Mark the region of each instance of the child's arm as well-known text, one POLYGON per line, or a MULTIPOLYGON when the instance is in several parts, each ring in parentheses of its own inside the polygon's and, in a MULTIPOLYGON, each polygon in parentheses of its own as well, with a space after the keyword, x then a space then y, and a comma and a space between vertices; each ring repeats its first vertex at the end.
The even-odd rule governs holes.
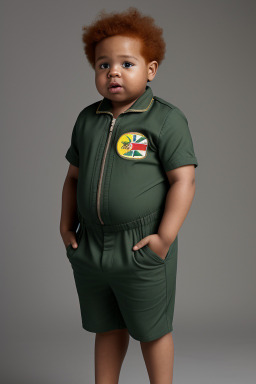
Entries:
POLYGON ((158 229, 158 234, 165 243, 170 246, 175 239, 190 209, 195 193, 195 169, 194 165, 185 165, 187 166, 182 166, 167 172, 166 173, 170 184, 170 188, 167 194, 164 213, 158 229))
POLYGON ((77 183, 79 171, 79 168, 71 164, 70 164, 66 178, 64 182, 62 194, 62 204, 60 224, 60 233, 62 237, 64 243, 66 248, 71 242, 73 248, 77 248, 76 236, 75 235, 75 230, 77 227, 79 221, 77 215, 77 204, 76 200, 77 188, 77 183))
POLYGON ((189 211, 195 192, 195 169, 194 165, 185 165, 166 172, 170 184, 170 188, 166 196, 165 209, 158 229, 158 233, 147 236, 140 240, 133 249, 138 249, 150 243, 150 248, 161 257, 164 258, 170 246, 175 239, 189 211))

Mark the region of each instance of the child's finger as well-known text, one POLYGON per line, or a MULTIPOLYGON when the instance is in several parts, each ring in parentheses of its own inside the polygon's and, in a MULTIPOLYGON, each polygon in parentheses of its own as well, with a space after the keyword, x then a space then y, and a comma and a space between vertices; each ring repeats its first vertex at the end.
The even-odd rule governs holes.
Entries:
POLYGON ((149 241, 149 237, 146 237, 144 238, 137 243, 133 246, 133 250, 137 250, 141 248, 146 245, 149 241))
POLYGON ((72 241, 74 242, 71 242, 72 247, 76 249, 78 246, 77 242, 76 241, 72 241))

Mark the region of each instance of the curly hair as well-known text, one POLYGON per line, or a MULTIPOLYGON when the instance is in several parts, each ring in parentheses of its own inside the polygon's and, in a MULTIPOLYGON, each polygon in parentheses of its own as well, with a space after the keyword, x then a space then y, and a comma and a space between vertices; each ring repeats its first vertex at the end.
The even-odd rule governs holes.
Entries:
POLYGON ((95 63, 95 46, 103 39, 111 36, 120 35, 138 38, 142 41, 141 54, 147 63, 154 60, 160 65, 164 58, 166 45, 162 35, 164 30, 154 24, 154 19, 150 16, 145 16, 140 13, 136 7, 129 7, 127 10, 119 13, 110 12, 109 14, 103 9, 99 14, 91 25, 82 27, 83 32, 82 36, 82 40, 84 44, 84 51, 89 63, 94 69, 95 63))

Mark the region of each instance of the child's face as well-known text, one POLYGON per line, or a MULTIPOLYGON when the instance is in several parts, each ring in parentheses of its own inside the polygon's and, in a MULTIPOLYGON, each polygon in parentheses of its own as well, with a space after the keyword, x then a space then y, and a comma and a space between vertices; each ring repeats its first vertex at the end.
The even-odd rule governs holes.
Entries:
POLYGON ((156 61, 146 64, 144 57, 140 54, 141 42, 139 39, 131 37, 116 35, 104 39, 96 45, 95 52, 95 81, 98 92, 103 96, 111 100, 114 108, 127 108, 134 103, 134 101, 144 93, 147 84, 147 80, 153 80, 157 70, 158 64, 156 61), (121 87, 114 89, 109 88, 111 82, 117 82, 121 87), (124 57, 124 55, 132 56, 134 57, 124 57))

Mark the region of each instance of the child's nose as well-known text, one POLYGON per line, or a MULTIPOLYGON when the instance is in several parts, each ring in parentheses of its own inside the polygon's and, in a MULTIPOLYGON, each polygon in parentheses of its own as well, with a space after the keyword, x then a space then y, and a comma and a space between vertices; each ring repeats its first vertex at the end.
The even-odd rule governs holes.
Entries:
POLYGON ((109 72, 109 76, 114 76, 119 75, 120 77, 120 70, 117 69, 119 68, 112 66, 114 67, 110 67, 109 72))

